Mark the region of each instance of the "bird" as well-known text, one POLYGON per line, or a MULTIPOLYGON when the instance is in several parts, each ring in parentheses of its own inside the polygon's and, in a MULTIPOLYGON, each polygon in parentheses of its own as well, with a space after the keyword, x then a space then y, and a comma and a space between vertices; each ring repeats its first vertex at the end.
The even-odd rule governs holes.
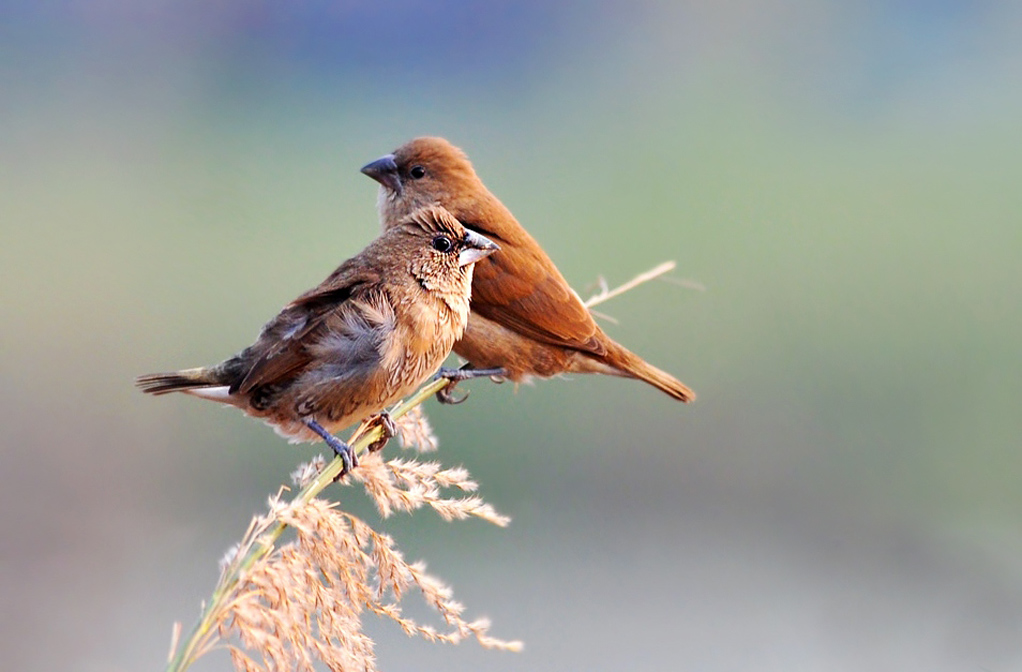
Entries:
POLYGON ((450 211, 465 227, 489 238, 500 246, 500 251, 479 262, 474 272, 471 314, 464 334, 454 346, 454 352, 468 362, 461 370, 442 370, 452 383, 437 395, 446 403, 458 403, 450 393, 457 381, 484 375, 517 382, 536 377, 546 378, 565 373, 598 373, 638 379, 685 403, 695 400, 695 393, 678 379, 643 360, 610 338, 597 324, 577 293, 572 289, 547 254, 504 205, 481 181, 465 153, 442 137, 419 137, 362 167, 361 172, 380 183, 377 203, 383 231, 398 225, 409 211, 436 204, 450 211))
POLYGON ((319 285, 297 297, 267 323, 254 343, 218 365, 138 376, 135 384, 145 393, 159 395, 177 391, 239 408, 249 416, 262 419, 292 443, 325 441, 344 462, 343 476, 358 464, 353 450, 333 433, 372 416, 384 426, 384 444, 395 428, 383 409, 414 390, 441 366, 467 325, 473 266, 499 248, 492 240, 463 227, 449 211, 432 204, 407 213, 358 254, 344 262, 319 285))

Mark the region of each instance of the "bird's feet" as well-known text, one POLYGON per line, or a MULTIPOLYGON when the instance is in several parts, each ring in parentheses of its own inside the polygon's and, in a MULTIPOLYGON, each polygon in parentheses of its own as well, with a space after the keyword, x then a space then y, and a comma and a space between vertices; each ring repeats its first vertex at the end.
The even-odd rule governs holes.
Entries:
POLYGON ((507 375, 507 371, 503 368, 474 369, 467 365, 460 368, 440 368, 433 380, 443 378, 448 380, 448 384, 436 393, 437 400, 443 404, 455 405, 464 402, 469 395, 468 391, 459 398, 454 395, 454 390, 460 381, 483 377, 491 377, 496 382, 503 382, 503 378, 507 375))
POLYGON ((371 417, 364 423, 361 433, 370 431, 376 427, 380 427, 382 433, 380 437, 367 447, 370 452, 376 452, 383 449, 390 439, 394 437, 397 433, 398 429, 395 422, 387 411, 383 411, 371 417))
POLYGON ((340 480, 353 469, 358 466, 358 461, 357 456, 350 446, 333 435, 312 418, 305 418, 303 421, 311 430, 321 437, 324 441, 335 453, 343 461, 343 468, 334 481, 340 480))

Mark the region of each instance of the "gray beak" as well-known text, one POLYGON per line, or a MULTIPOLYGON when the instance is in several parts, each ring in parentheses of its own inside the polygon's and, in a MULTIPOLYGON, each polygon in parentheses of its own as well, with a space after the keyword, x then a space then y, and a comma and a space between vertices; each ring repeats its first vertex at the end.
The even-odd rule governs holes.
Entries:
POLYGON ((473 231, 466 229, 466 234, 463 240, 465 247, 459 254, 459 266, 463 267, 474 263, 486 257, 500 249, 498 245, 487 238, 473 231))
POLYGON ((403 189, 401 180, 398 172, 398 168, 394 154, 388 154, 368 164, 361 168, 361 172, 379 182, 379 183, 398 195, 402 193, 403 189))

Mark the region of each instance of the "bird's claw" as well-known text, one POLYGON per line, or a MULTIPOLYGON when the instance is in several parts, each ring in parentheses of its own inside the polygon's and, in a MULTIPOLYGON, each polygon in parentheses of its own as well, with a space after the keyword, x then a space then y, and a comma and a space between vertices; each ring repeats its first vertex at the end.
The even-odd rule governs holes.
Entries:
POLYGON ((436 392, 435 396, 440 403, 448 405, 457 405, 463 403, 468 397, 470 392, 466 391, 462 396, 458 397, 453 393, 459 381, 448 379, 449 381, 447 385, 436 392))
POLYGON ((335 477, 334 482, 338 482, 359 465, 358 457, 352 448, 343 442, 339 442, 341 447, 330 446, 334 449, 336 455, 341 458, 344 466, 339 474, 335 477))
POLYGON ((354 450, 346 443, 331 435, 330 439, 325 439, 325 441, 333 450, 336 456, 342 460, 343 465, 342 469, 333 480, 335 483, 340 481, 354 469, 359 466, 359 460, 354 450))
POLYGON ((336 456, 342 460, 343 467, 340 473, 335 477, 334 482, 340 481, 346 475, 359 465, 358 457, 352 448, 346 443, 334 436, 312 418, 306 418, 304 422, 311 430, 321 437, 328 446, 334 451, 336 456))
POLYGON ((368 446, 368 452, 376 452, 383 449, 390 439, 394 437, 398 431, 397 425, 388 412, 383 411, 369 418, 366 424, 364 431, 368 431, 377 426, 381 428, 382 436, 368 446))
POLYGON ((468 391, 459 398, 452 393, 459 382, 475 378, 488 377, 495 382, 502 382, 507 374, 506 370, 502 368, 476 369, 466 366, 461 368, 441 368, 434 377, 434 380, 442 378, 449 380, 447 385, 436 393, 436 398, 440 403, 454 405, 464 402, 469 395, 468 391))

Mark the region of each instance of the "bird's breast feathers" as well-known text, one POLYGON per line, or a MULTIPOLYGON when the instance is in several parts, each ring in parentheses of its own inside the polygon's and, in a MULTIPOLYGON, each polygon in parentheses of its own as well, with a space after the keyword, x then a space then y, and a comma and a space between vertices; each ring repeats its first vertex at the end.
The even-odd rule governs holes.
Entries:
POLYGON ((434 297, 430 300, 414 299, 406 294, 400 299, 392 298, 395 318, 392 329, 386 330, 378 344, 382 369, 389 372, 393 381, 421 378, 438 368, 464 330, 468 316, 468 300, 450 301, 434 297))

